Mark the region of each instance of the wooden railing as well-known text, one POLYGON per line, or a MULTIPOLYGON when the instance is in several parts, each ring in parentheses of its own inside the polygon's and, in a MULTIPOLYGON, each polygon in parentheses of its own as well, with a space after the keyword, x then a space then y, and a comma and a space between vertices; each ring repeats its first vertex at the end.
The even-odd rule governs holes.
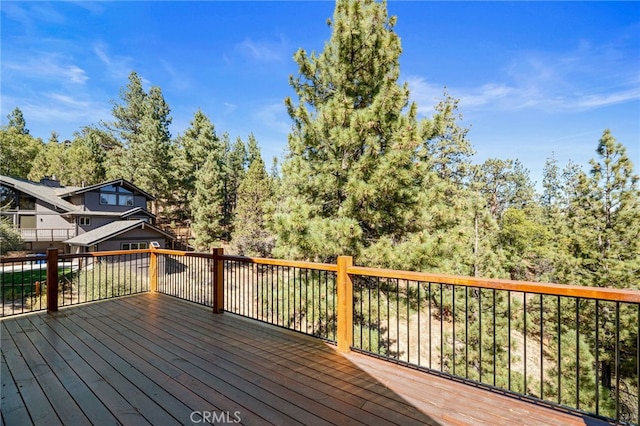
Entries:
POLYGON ((339 351, 359 351, 491 389, 507 392, 515 396, 622 423, 638 423, 640 378, 640 291, 466 277, 355 266, 351 257, 340 256, 335 264, 330 264, 224 255, 222 249, 215 249, 209 254, 151 248, 146 250, 108 252, 58 256, 55 250, 47 251, 47 310, 56 311, 60 300, 56 288, 60 275, 56 270, 61 261, 102 260, 127 256, 144 256, 143 261, 128 259, 129 268, 148 269, 148 285, 111 293, 117 295, 143 291, 159 292, 209 306, 215 313, 230 312, 316 336, 335 343, 339 351))
POLYGON ((346 270, 353 290, 353 328, 355 333, 352 349, 454 378, 475 385, 508 392, 516 396, 623 423, 638 424, 640 377, 640 291, 477 278, 349 266, 346 270))
POLYGON ((59 306, 66 306, 148 291, 149 279, 149 259, 150 255, 148 250, 120 251, 74 254, 59 254, 58 249, 48 249, 46 256, 0 257, 0 317, 8 316, 41 310, 56 311, 59 306))

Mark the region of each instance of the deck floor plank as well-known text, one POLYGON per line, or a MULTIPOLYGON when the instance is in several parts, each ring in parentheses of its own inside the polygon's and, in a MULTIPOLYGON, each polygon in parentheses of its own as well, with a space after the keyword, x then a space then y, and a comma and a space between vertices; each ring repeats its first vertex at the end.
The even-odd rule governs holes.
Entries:
POLYGON ((66 387, 74 399, 82 408, 90 423, 101 422, 108 424, 118 424, 118 419, 113 413, 114 408, 123 407, 122 411, 126 410, 126 401, 114 391, 103 378, 99 376, 91 366, 80 357, 73 347, 68 344, 53 328, 49 326, 51 321, 55 321, 59 319, 43 315, 33 315, 28 318, 40 332, 43 338, 42 347, 49 347, 53 350, 47 353, 47 359, 51 360, 61 381, 66 387), (64 364, 55 365, 58 357, 64 360, 64 364))
MULTIPOLYGON (((2 379, 2 384, 0 392, 0 405, 2 408, 2 424, 21 425, 31 424, 29 414, 15 382, 8 367, 4 353, 1 354, 0 375, 2 379)), ((8 331, 0 330, 0 334, 4 335, 8 335, 8 331)), ((1 346, 4 347, 4 341, 1 346)))
POLYGON ((2 351, 14 382, 20 393, 23 400, 34 401, 34 404, 27 404, 26 406, 30 419, 36 423, 45 421, 52 425, 62 424, 56 413, 47 395, 38 381, 38 373, 33 370, 42 364, 29 365, 28 361, 33 359, 33 346, 25 343, 24 334, 17 321, 6 322, 6 332, 3 332, 3 337, 6 333, 10 338, 2 339, 2 351))
POLYGON ((210 309, 159 294, 144 294, 66 308, 54 314, 40 313, 1 320, 2 354, 2 424, 85 424, 204 424, 204 419, 235 422, 238 415, 243 425, 336 424, 510 425, 597 424, 601 422, 503 395, 358 353, 339 354, 332 345, 311 337, 230 314, 214 315, 210 309))
MULTIPOLYGON (((289 368, 283 368, 277 365, 273 366, 263 363, 259 363, 254 360, 263 358, 258 354, 248 356, 244 355, 244 349, 253 347, 253 339, 237 337, 234 339, 241 339, 236 342, 219 334, 215 337, 208 333, 203 337, 202 331, 195 331, 191 328, 175 322, 170 326, 175 334, 181 336, 189 345, 199 346, 203 352, 208 345, 216 348, 216 353, 200 353, 207 361, 238 376, 245 376, 247 380, 261 384, 271 392, 311 411, 318 411, 331 409, 323 415, 326 419, 335 424, 385 424, 385 419, 378 416, 365 414, 360 407, 367 401, 361 400, 354 405, 349 405, 347 400, 351 395, 345 395, 341 398, 331 392, 332 388, 322 392, 309 385, 309 381, 301 379, 298 374, 290 374, 289 368), (277 384, 273 382, 273 376, 280 378, 277 384)), ((297 349, 291 346, 284 351, 289 353, 297 349)), ((324 374, 320 370, 319 375, 324 374)))
MULTIPOLYGON (((114 337, 128 342, 136 347, 136 351, 147 354, 153 360, 163 366, 168 367, 171 373, 171 379, 198 391, 201 396, 206 397, 203 401, 191 401, 190 407, 198 406, 205 407, 209 410, 217 410, 234 412, 240 408, 245 412, 255 405, 259 406, 261 414, 267 418, 260 419, 263 425, 265 420, 275 423, 282 422, 292 422, 293 419, 285 417, 279 412, 258 399, 248 397, 210 373, 211 364, 205 364, 183 352, 177 354, 167 349, 165 345, 157 342, 169 342, 175 345, 175 339, 167 340, 166 336, 158 334, 151 340, 144 337, 147 333, 142 326, 143 322, 142 317, 138 320, 134 329, 124 328, 131 322, 126 319, 114 317, 119 311, 106 310, 113 316, 110 325, 113 329, 114 337)), ((104 306, 92 306, 92 309, 104 308, 104 306)), ((180 393, 179 397, 185 400, 185 394, 180 393)), ((88 310, 88 314, 96 311, 88 310)))
MULTIPOLYGON (((340 365, 343 358, 317 340, 313 338, 313 352, 303 351, 302 348, 309 348, 309 343, 300 347, 293 347, 290 343, 284 348, 276 347, 272 339, 256 339, 255 331, 247 332, 244 328, 228 328, 217 330, 216 338, 225 342, 219 349, 225 359, 233 359, 242 358, 242 365, 250 364, 252 370, 261 372, 265 376, 279 374, 289 388, 322 402, 326 406, 344 413, 367 424, 383 424, 388 418, 399 424, 424 424, 425 417, 417 414, 415 409, 398 397, 385 407, 384 402, 390 400, 381 395, 377 398, 370 385, 370 380, 367 384, 368 389, 353 387, 349 381, 342 380, 342 376, 352 378, 357 371, 341 371, 328 383, 324 383, 320 380, 336 368, 336 364, 340 365), (265 359, 277 362, 257 364, 253 362, 252 358, 265 359), (307 365, 312 365, 311 372, 306 375, 300 371, 307 365), (327 361, 326 366, 318 363, 320 357, 327 361), (286 358, 286 362, 278 361, 286 358), (367 398, 360 396, 365 393, 367 398), (363 411, 363 407, 369 407, 363 411)), ((174 324, 181 333, 198 333, 191 330, 202 328, 203 324, 193 321, 193 315, 184 318, 184 323, 174 324)), ((312 339, 295 332, 295 339, 312 339)), ((193 336, 201 341, 207 341, 197 334, 193 336)), ((238 324, 247 325, 245 321, 238 324)), ((342 425, 344 420, 338 419, 342 425)))
MULTIPOLYGON (((168 425, 173 424, 180 425, 179 419, 189 415, 190 411, 188 407, 172 397, 168 398, 164 397, 167 392, 143 374, 132 365, 129 358, 122 358, 116 352, 112 342, 104 342, 106 335, 91 325, 87 318, 69 316, 64 319, 64 326, 73 334, 80 336, 92 335, 93 339, 83 339, 86 346, 81 354, 92 360, 92 364, 98 372, 107 378, 121 394, 135 393, 135 397, 130 399, 140 414, 152 424, 158 424, 162 422, 168 425), (76 321, 81 322, 81 327, 76 321)), ((98 322, 113 321, 107 317, 101 317, 93 320, 98 322)))
POLYGON ((47 349, 40 338, 40 333, 27 316, 18 318, 15 324, 20 327, 20 331, 14 334, 15 343, 19 348, 25 362, 29 366, 40 386, 50 402, 62 424, 85 424, 89 421, 80 407, 70 395, 59 372, 58 365, 45 357, 47 349))
MULTIPOLYGON (((64 324, 67 316, 73 315, 74 309, 82 309, 77 307, 63 310, 53 315, 51 319, 47 321, 47 325, 60 339, 64 340, 70 349, 64 354, 65 359, 73 369, 83 380, 100 401, 111 413, 118 423, 125 424, 151 424, 140 412, 146 405, 140 401, 138 390, 131 386, 126 386, 126 380, 121 373, 106 364, 85 343, 95 339, 84 331, 76 334, 67 329, 64 324), (141 403, 139 407, 136 403, 141 403)), ((97 424, 101 423, 99 418, 97 424)))
MULTIPOLYGON (((334 379, 339 380, 338 384, 334 381, 330 386, 335 391, 342 392, 342 398, 348 399, 359 398, 361 402, 360 409, 395 419, 400 424, 409 424, 416 409, 410 404, 401 398, 392 399, 384 396, 384 392, 377 395, 371 385, 371 381, 360 377, 360 371, 348 371, 355 369, 342 366, 339 360, 334 359, 329 361, 322 370, 313 370, 309 378, 317 383, 327 374, 335 373, 334 379), (349 380, 341 381, 340 377, 348 377, 349 380)), ((284 359, 287 364, 295 363, 299 355, 290 351, 278 351, 271 356, 272 360, 284 359)), ((305 352, 315 365, 319 364, 318 350, 310 352, 305 352)), ((267 346, 272 350, 277 351, 274 344, 267 346)), ((231 341, 234 337, 229 335, 225 342, 231 341)), ((496 416, 490 418, 492 424, 495 424, 496 416)), ((244 331, 236 329, 234 333, 238 334, 244 331)), ((415 419, 422 424, 424 418, 415 419)), ((258 355, 263 358, 263 354, 258 355)), ((390 364, 394 368, 398 367, 390 364)))
MULTIPOLYGON (((137 330, 143 329, 145 334, 152 330, 156 335, 156 341, 171 342, 171 345, 161 345, 151 342, 156 356, 160 357, 177 365, 194 378, 201 380, 213 389, 218 389, 230 398, 234 406, 226 409, 238 408, 238 404, 250 407, 258 405, 262 414, 266 414, 266 420, 278 424, 295 422, 294 418, 289 416, 285 413, 288 409, 296 410, 298 415, 304 416, 308 413, 301 412, 298 407, 284 400, 280 401, 274 400, 274 396, 264 392, 261 388, 240 375, 233 375, 217 367, 216 363, 203 358, 204 353, 194 353, 194 346, 177 336, 165 332, 166 329, 171 329, 171 323, 167 322, 160 327, 145 327, 146 322, 143 315, 137 323, 134 329, 126 330, 125 333, 133 333, 137 330)), ((127 325, 131 323, 124 318, 119 318, 113 321, 127 325)), ((309 418, 308 421, 317 420, 322 423, 322 419, 314 418, 309 418)), ((116 315, 118 311, 112 311, 110 315, 116 315)), ((179 321, 179 318, 173 318, 171 322, 179 321)), ((306 423, 301 418, 300 423, 306 423)))
MULTIPOLYGON (((59 381, 72 398, 69 404, 79 406, 89 422, 100 420, 106 423, 116 423, 116 420, 87 385, 82 378, 68 363, 75 358, 67 357, 72 349, 47 326, 47 322, 43 320, 45 317, 38 315, 30 315, 23 318, 38 332, 32 334, 31 339, 38 348, 43 360, 49 365, 59 381)), ((53 406, 57 410, 59 406, 53 406)))
POLYGON ((147 349, 143 341, 135 340, 123 333, 116 327, 106 328, 93 326, 93 321, 99 321, 102 327, 105 323, 103 319, 92 318, 91 316, 83 316, 73 321, 78 325, 82 324, 93 334, 101 339, 116 354, 123 359, 127 359, 137 371, 136 376, 128 375, 129 380, 134 379, 137 386, 149 396, 154 397, 167 411, 171 412, 174 418, 183 418, 190 415, 191 411, 190 406, 198 406, 211 405, 211 401, 204 398, 199 394, 209 391, 209 387, 198 386, 198 382, 170 363, 163 360, 147 349))
MULTIPOLYGON (((178 320, 159 328, 154 324, 152 319, 147 320, 141 319, 149 330, 158 334, 161 338, 170 339, 175 342, 179 341, 177 355, 185 357, 192 355, 205 363, 205 367, 210 366, 215 366, 215 374, 222 380, 227 381, 231 380, 234 384, 260 400, 272 403, 276 402, 274 398, 282 400, 275 406, 280 406, 293 418, 300 419, 306 424, 339 424, 370 424, 367 420, 384 425, 386 420, 375 417, 368 419, 357 419, 357 413, 353 412, 351 418, 342 414, 336 409, 345 403, 336 399, 332 402, 336 405, 323 407, 320 403, 306 395, 308 387, 305 383, 298 382, 294 388, 287 387, 283 381, 274 378, 280 379, 282 375, 269 370, 263 363, 258 363, 251 359, 242 357, 242 346, 235 351, 229 350, 228 342, 217 336, 214 340, 211 336, 215 335, 214 329, 204 333, 202 329, 182 326, 178 320), (212 344, 216 344, 216 354, 207 350, 212 344), (327 410, 321 418, 311 413, 327 410), (301 412, 301 407, 305 407, 309 413, 301 412)), ((245 347, 255 344, 255 342, 247 341, 245 347)), ((207 313, 207 317, 213 314, 207 313)))

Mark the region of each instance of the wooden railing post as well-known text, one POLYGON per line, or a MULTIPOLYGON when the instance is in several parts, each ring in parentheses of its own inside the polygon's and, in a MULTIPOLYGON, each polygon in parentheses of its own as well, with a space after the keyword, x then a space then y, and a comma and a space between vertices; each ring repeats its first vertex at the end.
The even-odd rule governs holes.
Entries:
POLYGON ((350 256, 339 256, 337 260, 337 304, 338 308, 337 317, 337 349, 341 352, 349 352, 353 342, 353 286, 351 276, 347 273, 347 269, 353 265, 353 258, 350 256))
POLYGON ((213 293, 213 312, 217 314, 224 312, 224 265, 224 261, 221 257, 224 253, 223 248, 212 248, 213 260, 213 282, 214 286, 213 293))
POLYGON ((58 249, 50 248, 47 251, 46 271, 47 291, 46 300, 48 312, 54 312, 58 310, 58 249))
POLYGON ((154 247, 151 247, 150 255, 149 272, 149 287, 150 293, 157 293, 158 275, 158 263, 157 254, 154 247))

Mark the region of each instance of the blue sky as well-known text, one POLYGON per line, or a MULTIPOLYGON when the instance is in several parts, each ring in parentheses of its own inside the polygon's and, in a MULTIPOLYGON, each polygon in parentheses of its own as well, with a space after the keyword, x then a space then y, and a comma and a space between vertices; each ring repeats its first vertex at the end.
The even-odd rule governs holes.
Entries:
MULTIPOLYGON (((298 73, 292 57, 297 48, 320 51, 331 35, 325 21, 333 15, 334 2, 243 2, 185 1, 168 2, 13 2, 1 1, 1 123, 16 106, 23 111, 30 133, 47 141, 52 130, 58 132, 63 141, 83 126, 111 120, 111 108, 132 69, 142 77, 146 89, 159 85, 173 113, 172 135, 184 132, 198 107, 211 118, 218 133, 228 132, 233 140, 255 134, 266 159, 284 156, 291 122, 284 108, 283 98, 295 95, 288 83, 289 75, 298 73)), ((476 151, 475 163, 492 157, 518 159, 531 171, 532 179, 539 182, 545 159, 554 153, 561 167, 571 160, 586 167, 605 128, 627 147, 636 171, 640 173, 640 2, 446 2, 388 1, 389 13, 399 18, 395 29, 402 41, 401 82, 407 82, 421 115, 430 117, 445 88, 459 100, 464 126, 470 127, 469 138, 476 151)))

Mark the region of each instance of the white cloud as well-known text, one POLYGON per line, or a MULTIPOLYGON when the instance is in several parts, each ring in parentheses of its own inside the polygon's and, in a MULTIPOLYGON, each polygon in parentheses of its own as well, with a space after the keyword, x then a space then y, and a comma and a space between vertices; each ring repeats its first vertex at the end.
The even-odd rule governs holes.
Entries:
POLYGON ((133 69, 131 58, 125 56, 111 55, 109 51, 109 46, 105 43, 101 41, 94 43, 93 52, 106 67, 105 71, 108 77, 114 80, 121 81, 121 82, 126 81, 130 73, 133 69))
POLYGON ((410 100, 417 103, 419 113, 426 116, 432 115, 434 111, 433 107, 437 104, 438 100, 442 98, 445 89, 443 85, 432 84, 422 77, 416 76, 410 76, 407 78, 410 94, 410 100))
POLYGON ((66 75, 72 82, 82 84, 89 79, 84 70, 74 65, 70 65, 63 69, 63 75, 66 75))
POLYGON ((412 99, 418 102, 419 112, 424 115, 431 115, 433 107, 442 96, 445 83, 452 96, 460 99, 460 106, 464 111, 479 110, 505 111, 512 110, 537 109, 552 112, 583 111, 627 102, 640 100, 640 76, 637 71, 638 59, 622 55, 614 47, 608 46, 595 47, 581 40, 573 51, 551 52, 529 51, 517 53, 501 70, 495 70, 495 78, 475 86, 452 85, 447 82, 439 84, 420 76, 410 76, 408 80, 412 99))
POLYGON ((94 52, 98 57, 105 65, 110 66, 112 62, 111 61, 111 60, 105 51, 106 46, 102 43, 97 43, 94 47, 94 52))
POLYGON ((461 103, 469 107, 478 107, 494 103, 504 99, 514 94, 515 89, 504 84, 492 83, 487 83, 477 89, 466 94, 461 97, 461 103))
POLYGON ((65 106, 66 107, 81 108, 85 108, 89 107, 89 101, 76 99, 68 95, 57 93, 46 93, 45 96, 57 103, 65 106))
POLYGON ((272 62, 281 61, 285 56, 286 44, 283 38, 276 42, 270 41, 257 41, 250 38, 245 38, 245 40, 237 45, 237 47, 243 55, 260 62, 272 62))
POLYGON ((224 115, 228 115, 232 113, 237 109, 237 105, 229 102, 225 102, 223 103, 224 107, 224 115))
POLYGON ((193 86, 190 80, 182 73, 176 70, 177 69, 166 60, 159 60, 164 70, 169 77, 168 81, 171 86, 175 89, 180 90, 185 90, 190 88, 193 86))
POLYGON ((291 129, 291 121, 286 111, 285 104, 281 101, 263 105, 259 108, 256 114, 256 119, 264 126, 282 134, 288 134, 291 129))
POLYGON ((21 3, 15 2, 2 2, 2 12, 7 18, 21 23, 26 29, 31 30, 38 26, 42 22, 48 23, 63 24, 66 22, 65 16, 59 12, 50 4, 43 2, 26 2, 21 3))
POLYGON ((587 109, 596 108, 631 101, 640 101, 640 87, 629 89, 629 90, 612 93, 587 95, 580 98, 576 99, 572 107, 577 108, 583 108, 587 109))
POLYGON ((60 92, 45 92, 37 96, 23 97, 3 96, 2 103, 2 109, 19 106, 25 117, 28 127, 34 136, 46 139, 52 131, 56 131, 65 139, 71 139, 73 132, 79 130, 79 125, 97 124, 102 120, 107 120, 112 116, 107 102, 93 99, 82 94, 76 95, 60 92))
POLYGON ((22 62, 13 61, 11 62, 5 62, 3 66, 6 70, 17 71, 27 77, 42 78, 57 81, 64 84, 71 83, 83 85, 89 78, 85 70, 74 64, 68 62, 71 61, 57 54, 38 54, 22 62))

